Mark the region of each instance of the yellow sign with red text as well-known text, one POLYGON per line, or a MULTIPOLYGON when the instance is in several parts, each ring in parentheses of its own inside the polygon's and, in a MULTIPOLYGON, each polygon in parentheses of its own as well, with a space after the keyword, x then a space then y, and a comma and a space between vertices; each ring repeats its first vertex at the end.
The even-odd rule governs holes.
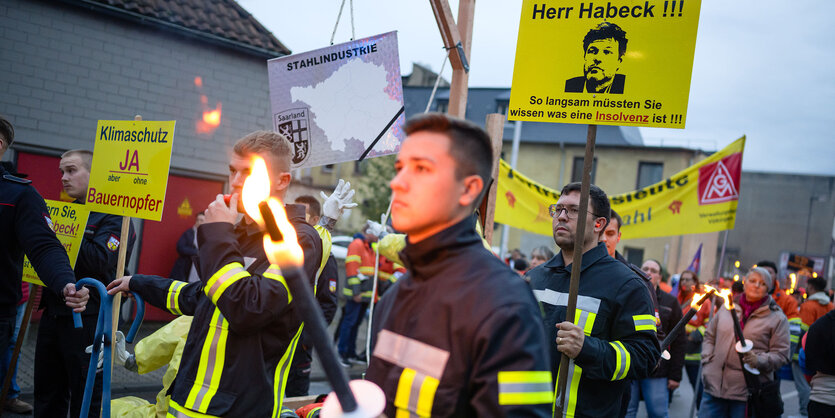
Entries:
MULTIPOLYGON (((71 266, 74 268, 85 230, 89 213, 89 209, 84 205, 60 201, 48 200, 44 200, 48 209, 49 216, 44 215, 44 220, 55 233, 58 239, 66 250, 71 266)), ((44 284, 37 275, 28 258, 24 258, 22 280, 28 282, 43 286, 44 284)))
MULTIPOLYGON (((740 189, 741 169, 745 138, 744 136, 704 160, 660 182, 632 192, 609 196, 611 207, 623 218, 622 239, 658 237, 710 232, 733 229, 740 189)), ((543 235, 552 235, 552 222, 548 208, 559 199, 559 191, 542 186, 511 168, 502 160, 500 164, 496 203, 495 222, 543 235)))
POLYGON ((617 0, 599 1, 577 0, 523 0, 508 116, 508 120, 649 127, 684 128, 685 124, 701 0, 617 0))
POLYGON ((91 211, 160 221, 162 216, 173 144, 175 121, 113 121, 99 120, 97 128, 92 165, 86 199, 86 204, 91 211))

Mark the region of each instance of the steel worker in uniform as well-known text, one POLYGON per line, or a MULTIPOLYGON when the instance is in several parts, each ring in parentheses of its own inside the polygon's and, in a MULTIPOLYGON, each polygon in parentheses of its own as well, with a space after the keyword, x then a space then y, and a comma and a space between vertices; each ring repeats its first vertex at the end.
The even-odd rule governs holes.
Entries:
MULTIPOLYGON (((263 235, 258 225, 246 215, 239 219, 241 189, 251 170, 253 155, 264 158, 270 174, 271 195, 283 200, 291 180, 290 165, 292 146, 284 136, 273 132, 258 131, 241 138, 234 146, 229 165, 229 182, 233 193, 228 207, 221 194, 205 211, 205 222, 197 230, 200 282, 189 283, 153 276, 137 275, 115 280, 108 288, 111 294, 121 291, 136 291, 150 303, 175 314, 194 316, 185 345, 179 370, 170 390, 169 417, 205 417, 210 416, 253 417, 278 416, 284 398, 285 386, 295 348, 301 334, 301 319, 294 309, 293 298, 278 266, 269 262, 263 248, 263 235)), ((322 262, 322 240, 316 230, 306 222, 305 206, 288 204, 285 209, 304 253, 304 270, 310 281, 315 278, 322 262)))
POLYGON ((408 236, 400 257, 408 271, 382 297, 375 311, 372 334, 375 343, 366 378, 379 385, 386 394, 385 415, 389 417, 412 416, 550 416, 553 393, 546 341, 535 299, 525 281, 485 248, 475 228, 473 210, 479 204, 491 177, 493 155, 490 139, 482 129, 468 122, 438 114, 429 114, 410 119, 404 128, 408 135, 395 162, 397 174, 391 181, 393 227, 408 236))
POLYGON ((609 201, 605 193, 595 185, 591 185, 587 213, 579 213, 581 183, 570 183, 563 188, 557 202, 550 207, 555 243, 562 249, 554 258, 527 273, 535 296, 540 302, 544 312, 543 320, 551 351, 553 373, 556 378, 561 353, 571 358, 569 362, 565 400, 561 405, 565 417, 619 417, 624 392, 630 384, 628 380, 647 378, 654 369, 660 354, 653 303, 642 278, 628 267, 610 256, 604 242, 599 242, 600 233, 606 228, 610 215, 609 201), (566 321, 569 286, 575 251, 582 251, 578 297, 574 323, 566 321), (574 248, 578 222, 585 222, 585 234, 582 238, 582 248, 574 248))
POLYGON ((580 93, 585 92, 594 93, 624 94, 625 75, 617 73, 621 65, 623 56, 626 51, 627 43, 626 32, 614 23, 604 22, 589 31, 583 39, 584 57, 584 75, 565 80, 565 93, 580 93))

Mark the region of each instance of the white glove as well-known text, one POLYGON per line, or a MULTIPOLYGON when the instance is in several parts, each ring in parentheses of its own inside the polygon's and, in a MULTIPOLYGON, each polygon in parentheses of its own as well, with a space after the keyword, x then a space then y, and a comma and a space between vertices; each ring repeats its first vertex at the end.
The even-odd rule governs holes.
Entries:
POLYGON ((319 192, 324 200, 322 208, 323 215, 334 220, 339 219, 344 209, 349 209, 357 206, 357 204, 352 202, 352 199, 355 193, 351 186, 350 182, 346 182, 341 178, 330 197, 323 192, 319 192))
POLYGON ((366 220, 366 231, 370 234, 374 235, 378 237, 378 239, 382 239, 388 233, 385 227, 382 223, 375 222, 371 220, 366 220))
MULTIPOLYGON (((103 344, 100 344, 100 348, 99 352, 98 357, 97 369, 101 369, 103 366, 103 344)), ((93 344, 85 348, 85 353, 90 354, 92 353, 93 344)))
POLYGON ((111 354, 113 354, 114 362, 119 365, 124 365, 126 360, 131 354, 126 350, 125 345, 126 343, 124 334, 120 331, 116 331, 116 341, 115 352, 111 354))

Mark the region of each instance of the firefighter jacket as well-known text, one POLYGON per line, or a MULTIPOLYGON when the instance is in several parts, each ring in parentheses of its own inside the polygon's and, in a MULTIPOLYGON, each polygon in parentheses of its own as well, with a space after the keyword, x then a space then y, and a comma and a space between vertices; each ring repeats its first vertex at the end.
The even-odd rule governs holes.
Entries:
MULTIPOLYGON (((351 297, 360 294, 363 302, 370 302, 373 290, 375 268, 374 268, 377 255, 373 246, 368 244, 363 238, 356 238, 349 245, 345 261, 346 269, 346 286, 343 291, 345 296, 351 297)), ((378 278, 378 295, 382 295, 396 280, 398 276, 405 272, 404 267, 389 260, 380 253, 379 259, 378 278)))
MULTIPOLYGON (((605 244, 601 243, 583 254, 575 319, 574 323, 584 330, 585 337, 582 349, 577 357, 569 362, 565 401, 563 405, 563 415, 569 417, 603 417, 618 416, 623 393, 631 380, 647 378, 651 375, 660 356, 660 349, 656 334, 656 322, 651 299, 641 278, 632 270, 608 255, 605 244)), ((572 265, 566 266, 561 252, 552 259, 529 272, 530 284, 544 311, 543 321, 552 357, 551 364, 555 381, 561 357, 556 347, 556 324, 565 321, 570 279, 572 265)))
POLYGON ((66 251, 58 240, 52 228, 52 223, 47 206, 37 190, 31 185, 31 181, 11 175, 0 164, 0 238, 0 304, 0 318, 14 318, 18 302, 21 298, 21 282, 24 254, 28 257, 42 281, 55 293, 60 295, 66 285, 74 282, 73 274, 66 251))
MULTIPOLYGON (((101 282, 106 285, 113 281, 118 276, 116 271, 120 244, 124 240, 120 237, 121 233, 122 216, 113 215, 90 211, 74 268, 75 276, 77 280, 89 277, 101 282)), ((53 292, 44 292, 40 304, 40 308, 45 308, 47 314, 62 316, 71 316, 72 310, 61 300, 61 296, 53 292)), ((97 315, 99 310, 100 296, 92 287, 87 307, 81 315, 97 315)), ((135 230, 131 222, 128 237, 126 241, 128 246, 126 254, 125 265, 129 263, 132 250, 136 237, 135 230)), ((125 273, 118 274, 119 278, 125 273)))
MULTIPOLYGON (((235 225, 224 223, 208 223, 198 227, 199 265, 200 282, 188 283, 151 276, 135 275, 129 286, 153 305, 177 314, 194 316, 185 345, 179 371, 170 389, 169 414, 176 417, 204 417, 209 416, 256 417, 279 416, 284 395, 284 387, 295 348, 301 332, 301 320, 293 309, 293 298, 278 266, 269 263, 263 249, 263 235, 256 224, 243 221, 235 225)), ((296 232, 304 254, 304 270, 312 286, 322 258, 322 242, 314 228, 304 222, 304 206, 286 205, 287 215, 296 232)))
POLYGON ((475 232, 472 219, 468 218, 415 244, 409 242, 400 256, 409 271, 381 299, 375 311, 373 337, 375 344, 366 377, 384 390, 386 397, 385 415, 391 417, 408 416, 431 417, 465 416, 546 416, 550 415, 553 390, 548 362, 547 343, 539 321, 539 313, 536 302, 524 280, 482 246, 480 238, 475 232))

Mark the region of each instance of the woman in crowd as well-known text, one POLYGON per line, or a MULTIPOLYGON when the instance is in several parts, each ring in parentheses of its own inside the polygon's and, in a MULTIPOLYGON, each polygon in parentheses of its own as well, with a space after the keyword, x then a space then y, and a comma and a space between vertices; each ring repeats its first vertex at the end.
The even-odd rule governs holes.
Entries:
POLYGON ((531 259, 529 269, 532 269, 548 261, 555 255, 553 251, 547 246, 543 246, 537 247, 533 249, 531 255, 531 259))
MULTIPOLYGON (((700 381, 698 391, 696 385, 701 357, 702 343, 709 317, 711 304, 710 300, 706 300, 697 313, 687 324, 685 328, 687 339, 685 355, 685 368, 689 382, 697 394, 697 406, 701 401, 703 386, 700 381)), ((684 316, 690 309, 690 305, 695 296, 698 299, 697 293, 704 293, 700 285, 700 282, 697 274, 690 270, 686 270, 680 274, 678 301, 684 316)))
MULTIPOLYGON (((774 380, 774 372, 789 361, 790 347, 788 321, 777 304, 769 295, 773 289, 774 282, 768 271, 762 268, 756 267, 751 270, 745 278, 743 292, 735 302, 744 337, 753 342, 754 348, 743 355, 742 362, 759 370, 760 374, 756 377, 761 384, 774 380)), ((713 320, 708 323, 702 348, 702 359, 704 392, 699 413, 699 417, 745 417, 748 391, 740 358, 734 347, 736 341, 732 316, 727 309, 719 307, 713 320)))

